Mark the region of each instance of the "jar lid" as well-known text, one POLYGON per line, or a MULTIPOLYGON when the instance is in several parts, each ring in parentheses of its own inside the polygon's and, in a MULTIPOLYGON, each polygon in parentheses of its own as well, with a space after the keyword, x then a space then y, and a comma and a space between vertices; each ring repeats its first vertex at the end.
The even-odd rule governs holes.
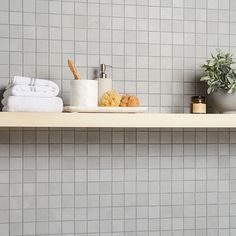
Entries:
POLYGON ((192 102, 203 103, 205 103, 205 96, 194 96, 191 98, 192 102))

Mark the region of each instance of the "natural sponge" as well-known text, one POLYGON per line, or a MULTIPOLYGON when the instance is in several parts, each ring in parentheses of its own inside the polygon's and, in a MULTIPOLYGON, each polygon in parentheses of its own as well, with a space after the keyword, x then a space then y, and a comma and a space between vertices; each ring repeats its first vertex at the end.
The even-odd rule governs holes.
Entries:
POLYGON ((109 91, 103 94, 99 102, 99 106, 103 106, 103 107, 107 106, 112 107, 119 106, 120 104, 121 99, 121 95, 117 92, 113 90, 111 91, 109 91))
POLYGON ((125 94, 127 95, 122 96, 121 101, 119 106, 122 107, 138 107, 140 105, 139 98, 137 96, 133 95, 125 94))

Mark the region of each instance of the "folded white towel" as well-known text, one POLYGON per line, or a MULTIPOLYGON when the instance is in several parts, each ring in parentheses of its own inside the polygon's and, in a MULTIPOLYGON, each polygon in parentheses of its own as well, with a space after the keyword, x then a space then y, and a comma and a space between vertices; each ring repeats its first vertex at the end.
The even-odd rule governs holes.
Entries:
POLYGON ((20 85, 37 86, 48 86, 54 88, 56 87, 59 91, 58 85, 54 82, 49 80, 44 79, 40 79, 27 77, 18 76, 14 76, 12 80, 10 82, 7 88, 12 86, 13 85, 20 85))
POLYGON ((7 97, 9 98, 5 98, 1 101, 4 106, 2 110, 4 111, 13 112, 62 112, 63 108, 63 103, 61 98, 57 97, 48 98, 28 97, 12 96, 7 97))
POLYGON ((59 93, 59 87, 57 86, 43 86, 39 85, 37 86, 19 85, 13 85, 13 86, 6 88, 8 89, 4 92, 3 97, 15 96, 19 96, 38 97, 56 97, 59 93))

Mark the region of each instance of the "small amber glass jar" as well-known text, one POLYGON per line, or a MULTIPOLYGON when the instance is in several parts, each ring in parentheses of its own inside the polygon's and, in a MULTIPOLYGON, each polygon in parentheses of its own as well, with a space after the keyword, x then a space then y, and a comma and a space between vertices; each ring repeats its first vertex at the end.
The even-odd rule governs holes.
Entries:
POLYGON ((195 96, 190 99, 192 100, 191 107, 191 113, 198 114, 205 114, 206 112, 206 100, 204 96, 195 96))

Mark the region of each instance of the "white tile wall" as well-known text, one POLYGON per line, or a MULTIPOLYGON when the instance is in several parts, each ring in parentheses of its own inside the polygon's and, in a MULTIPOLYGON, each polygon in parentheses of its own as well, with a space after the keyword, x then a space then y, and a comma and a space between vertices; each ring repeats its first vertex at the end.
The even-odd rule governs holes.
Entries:
MULTIPOLYGON (((225 130, 137 129, 0 129, 0 236, 34 235, 67 236, 111 236, 236 236, 236 130, 225 130)), ((140 97, 143 106, 148 106, 151 112, 189 112, 190 97, 195 94, 204 94, 204 87, 198 82, 201 74, 200 66, 207 56, 218 47, 229 50, 236 55, 236 4, 234 0, 69 0, 1 0, 0 9, 0 87, 4 89, 10 77, 16 74, 44 78, 49 78, 59 84, 64 102, 68 104, 69 90, 69 80, 73 78, 67 67, 67 57, 74 59, 83 79, 93 79, 94 69, 101 63, 111 64, 114 68, 110 71, 115 89, 121 92, 132 92, 140 97)))
POLYGON ((236 130, 223 130, 205 129, 189 130, 175 129, 171 130, 117 129, 36 129, 0 129, 0 136, 0 223, 1 235, 134 235, 217 235, 221 236, 234 235, 236 177, 235 173, 236 167, 235 149, 236 145, 236 130))

